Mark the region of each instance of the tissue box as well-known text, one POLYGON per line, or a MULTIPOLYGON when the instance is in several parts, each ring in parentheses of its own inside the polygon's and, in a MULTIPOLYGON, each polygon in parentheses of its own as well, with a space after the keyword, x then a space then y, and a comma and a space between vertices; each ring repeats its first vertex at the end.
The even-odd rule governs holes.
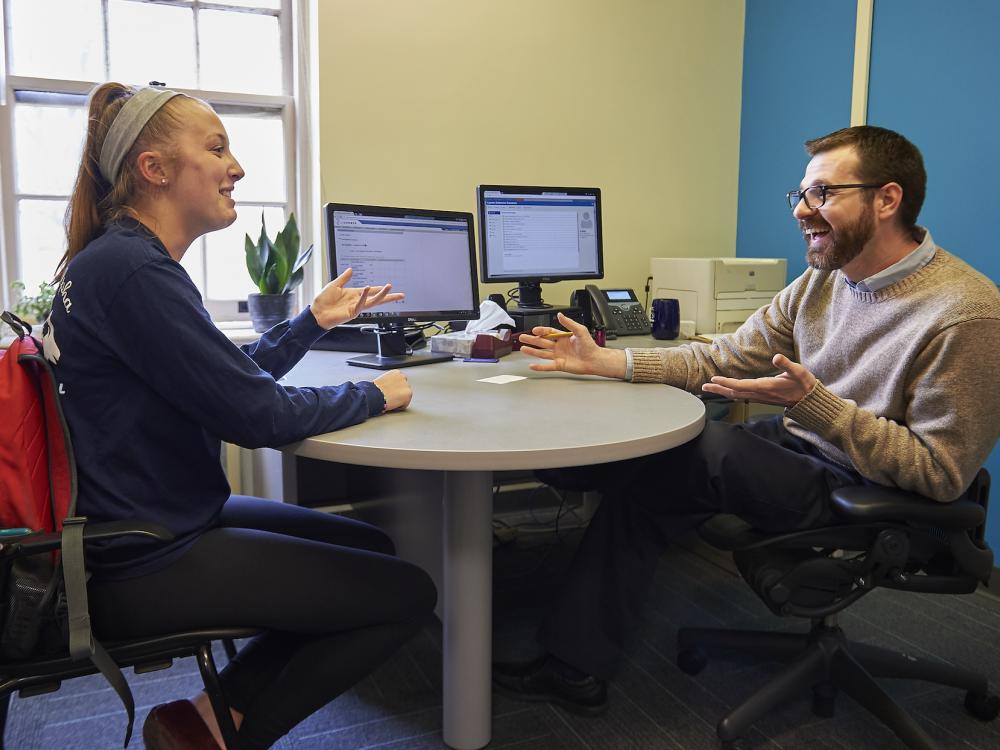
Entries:
POLYGON ((471 353, 471 349, 475 339, 476 334, 462 331, 447 333, 439 333, 429 338, 431 353, 449 353, 456 357, 469 357, 471 353))
POLYGON ((476 336, 471 349, 471 357, 484 359, 495 358, 499 358, 508 355, 512 350, 512 343, 509 336, 509 332, 503 332, 508 335, 502 338, 498 336, 487 333, 480 333, 476 336))
POLYGON ((511 345, 508 331, 480 332, 458 331, 457 332, 437 334, 429 338, 432 353, 449 353, 456 357, 468 358, 473 356, 480 357, 494 357, 498 358, 511 352, 511 345))

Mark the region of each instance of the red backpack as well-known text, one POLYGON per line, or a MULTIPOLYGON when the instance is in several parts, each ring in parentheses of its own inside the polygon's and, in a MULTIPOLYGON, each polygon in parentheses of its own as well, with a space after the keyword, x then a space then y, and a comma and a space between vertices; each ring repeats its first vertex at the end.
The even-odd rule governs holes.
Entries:
POLYGON ((76 517, 76 471, 68 429, 60 405, 55 374, 43 355, 41 343, 30 336, 30 326, 6 311, 0 317, 17 336, 6 351, 0 349, 0 660, 25 660, 56 647, 65 654, 66 644, 73 660, 90 659, 116 690, 128 712, 129 720, 125 741, 128 745, 134 714, 134 700, 119 668, 92 635, 87 599, 84 547, 84 518, 76 517), (47 551, 30 553, 29 548, 47 551))
POLYGON ((63 519, 75 513, 76 480, 69 439, 56 396, 56 386, 51 369, 41 354, 39 343, 17 327, 15 318, 11 327, 20 334, 6 351, 0 351, 0 451, 0 528, 9 529, 21 527, 36 531, 61 532, 63 519), (49 436, 62 436, 54 440, 49 436))

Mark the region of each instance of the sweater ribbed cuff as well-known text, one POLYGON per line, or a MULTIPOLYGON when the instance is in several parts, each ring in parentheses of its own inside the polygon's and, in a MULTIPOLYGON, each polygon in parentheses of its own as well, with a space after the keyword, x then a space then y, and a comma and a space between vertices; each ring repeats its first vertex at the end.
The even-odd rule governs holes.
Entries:
POLYGON ((633 363, 632 382, 655 382, 660 383, 664 382, 664 371, 662 362, 655 349, 631 349, 633 363))
POLYGON ((822 435, 826 433, 829 427, 845 407, 844 401, 826 389, 818 379, 813 390, 793 406, 785 409, 785 415, 809 431, 822 435))

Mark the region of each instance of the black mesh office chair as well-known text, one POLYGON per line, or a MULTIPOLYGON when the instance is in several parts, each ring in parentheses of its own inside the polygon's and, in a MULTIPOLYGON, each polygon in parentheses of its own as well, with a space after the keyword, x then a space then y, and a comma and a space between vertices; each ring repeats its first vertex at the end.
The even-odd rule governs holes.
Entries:
MULTIPOLYGON (((233 750, 240 747, 234 724, 218 676, 212 652, 212 642, 221 640, 230 659, 235 655, 234 641, 256 635, 259 630, 233 627, 184 631, 103 644, 113 662, 120 668, 132 667, 137 674, 170 667, 176 658, 195 657, 208 695, 227 746, 233 750)), ((98 667, 91 661, 71 658, 67 649, 42 649, 41 653, 24 659, 0 659, 0 750, 4 748, 4 735, 10 699, 14 692, 25 698, 59 690, 63 680, 98 673, 98 667)), ((28 555, 51 554, 60 544, 59 534, 35 534, 6 541, 0 546, 0 570, 13 558, 28 555)), ((157 525, 132 522, 117 522, 94 525, 84 532, 84 541, 126 533, 169 538, 170 534, 157 525)), ((132 701, 129 694, 126 705, 132 701)))
POLYGON ((846 487, 833 492, 832 503, 840 525, 782 534, 762 534, 735 516, 718 515, 698 529, 703 538, 717 548, 732 551, 738 569, 752 589, 776 615, 807 618, 813 623, 808 633, 682 628, 678 634, 678 666, 689 674, 697 674, 705 667, 707 650, 728 650, 757 654, 765 659, 789 662, 777 675, 719 721, 716 731, 726 749, 737 748, 750 726, 781 703, 812 690, 814 714, 832 717, 837 691, 846 692, 891 729, 908 747, 926 750, 936 747, 929 735, 878 685, 875 678, 905 678, 923 680, 966 690, 965 707, 976 718, 989 722, 1000 713, 1000 698, 990 693, 985 675, 947 663, 896 652, 849 640, 837 625, 836 614, 878 587, 925 593, 961 594, 974 592, 980 582, 987 583, 993 567, 993 553, 983 540, 990 478, 982 469, 963 499, 945 505, 911 493, 879 487, 846 487))

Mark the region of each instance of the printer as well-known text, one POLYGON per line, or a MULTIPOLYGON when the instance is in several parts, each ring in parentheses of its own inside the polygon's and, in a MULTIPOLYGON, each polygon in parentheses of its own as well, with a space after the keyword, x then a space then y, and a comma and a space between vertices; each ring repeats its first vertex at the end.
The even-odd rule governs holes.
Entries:
POLYGON ((756 310, 770 301, 785 286, 787 259, 763 258, 689 258, 655 257, 650 259, 650 269, 652 298, 677 298, 679 302, 681 320, 693 320, 697 334, 719 334, 733 332, 756 310))

